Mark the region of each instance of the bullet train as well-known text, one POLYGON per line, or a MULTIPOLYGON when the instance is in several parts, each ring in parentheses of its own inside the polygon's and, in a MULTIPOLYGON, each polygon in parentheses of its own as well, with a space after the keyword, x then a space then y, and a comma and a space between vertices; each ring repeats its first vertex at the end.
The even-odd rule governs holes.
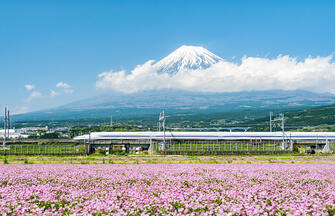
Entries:
POLYGON ((74 140, 92 140, 90 141, 99 140, 163 140, 164 138, 167 140, 253 140, 257 139, 266 140, 280 140, 284 139, 299 140, 335 140, 335 132, 269 132, 172 132, 168 131, 164 133, 165 132, 158 132, 149 131, 145 132, 95 132, 88 134, 80 136, 74 137, 74 140))

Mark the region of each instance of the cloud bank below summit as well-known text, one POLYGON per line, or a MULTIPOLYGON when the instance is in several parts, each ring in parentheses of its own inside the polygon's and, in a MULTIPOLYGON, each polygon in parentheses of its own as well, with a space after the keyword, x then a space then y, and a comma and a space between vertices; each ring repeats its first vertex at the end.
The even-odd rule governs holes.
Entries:
POLYGON ((180 70, 173 74, 169 73, 159 72, 156 67, 153 60, 148 61, 142 65, 139 65, 129 72, 123 70, 119 71, 110 71, 99 74, 96 87, 100 89, 110 89, 126 93, 133 93, 145 90, 154 90, 170 88, 201 92, 228 92, 249 91, 254 90, 258 91, 279 89, 284 90, 292 90, 301 89, 319 92, 328 92, 335 93, 335 64, 333 61, 333 56, 319 57, 309 57, 300 61, 294 57, 280 55, 274 59, 255 57, 243 57, 240 64, 223 60, 216 63, 205 69, 198 69, 180 70))

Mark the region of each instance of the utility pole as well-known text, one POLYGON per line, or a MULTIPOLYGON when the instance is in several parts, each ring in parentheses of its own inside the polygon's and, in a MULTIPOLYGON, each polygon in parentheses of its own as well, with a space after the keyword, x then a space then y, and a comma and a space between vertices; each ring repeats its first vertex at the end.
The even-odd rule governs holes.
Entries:
MULTIPOLYGON (((270 132, 272 132, 273 127, 273 123, 275 123, 277 121, 281 121, 282 137, 282 145, 283 150, 284 150, 286 146, 285 137, 285 118, 283 113, 280 113, 278 118, 272 119, 273 115, 273 114, 274 113, 270 112, 270 132)), ((276 125, 277 127, 277 124, 276 125)))
POLYGON ((111 115, 110 122, 110 127, 113 127, 113 120, 111 115))
POLYGON ((165 119, 166 119, 165 115, 165 111, 164 111, 160 113, 159 118, 159 132, 162 126, 163 130, 163 142, 165 145, 165 130, 166 132, 165 125, 165 119))
MULTIPOLYGON (((285 130, 285 121, 284 117, 285 118, 283 113, 281 113, 278 115, 280 116, 274 119, 272 119, 273 117, 273 112, 270 112, 270 132, 272 132, 273 127, 273 123, 277 121, 281 121, 281 126, 280 126, 284 134, 285 130)), ((276 125, 277 127, 277 124, 276 125)))
POLYGON ((285 127, 284 118, 284 114, 282 113, 281 112, 280 116, 279 120, 280 119, 282 123, 281 126, 282 130, 283 144, 283 148, 284 150, 286 146, 285 145, 285 127))
POLYGON ((8 133, 7 131, 7 136, 9 136, 10 124, 10 112, 8 108, 7 113, 7 127, 8 133))
POLYGON ((270 132, 272 132, 272 118, 273 112, 270 112, 270 132))
POLYGON ((165 130, 166 132, 165 127, 165 113, 163 110, 163 139, 165 144, 165 130))
POLYGON ((280 115, 280 119, 282 122, 282 127, 281 125, 283 133, 285 132, 284 123, 285 125, 284 120, 284 115, 282 112, 280 115))
POLYGON ((4 133, 3 144, 5 147, 6 143, 7 137, 9 137, 10 121, 10 113, 9 108, 8 110, 6 106, 5 108, 4 115, 4 133))
POLYGON ((6 144, 6 139, 7 133, 6 135, 7 131, 7 107, 5 107, 4 116, 4 131, 3 146, 7 145, 6 144))

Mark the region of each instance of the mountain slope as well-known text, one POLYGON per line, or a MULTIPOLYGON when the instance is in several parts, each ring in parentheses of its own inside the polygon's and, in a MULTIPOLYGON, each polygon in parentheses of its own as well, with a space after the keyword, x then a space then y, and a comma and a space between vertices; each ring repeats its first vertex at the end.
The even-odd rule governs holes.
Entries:
POLYGON ((167 73, 173 74, 179 71, 188 70, 204 69, 209 67, 214 64, 220 61, 223 61, 223 59, 217 56, 206 49, 202 47, 198 46, 186 46, 184 45, 179 48, 155 64, 154 66, 158 72, 167 73))
MULTIPOLYGON (((285 116, 285 127, 287 131, 291 130, 314 131, 335 131, 335 106, 333 103, 332 105, 310 108, 294 111, 284 112, 285 116)), ((265 131, 269 131, 269 114, 263 117, 245 121, 241 124, 246 125, 253 126, 253 130, 265 131)), ((281 130, 279 125, 275 126, 277 130, 281 130)), ((277 112, 275 116, 279 113, 277 112)))
POLYGON ((309 107, 325 105, 335 103, 335 96, 327 94, 321 94, 305 91, 283 91, 279 90, 273 91, 257 91, 230 93, 205 93, 170 90, 161 90, 159 91, 149 91, 125 95, 126 94, 115 93, 87 99, 76 102, 53 109, 19 115, 13 117, 17 120, 50 120, 71 119, 94 118, 109 118, 110 115, 117 116, 129 116, 129 118, 140 115, 157 115, 163 108, 170 114, 192 114, 199 113, 206 114, 222 112, 237 112, 243 110, 251 110, 286 109, 299 108, 301 109, 309 107))

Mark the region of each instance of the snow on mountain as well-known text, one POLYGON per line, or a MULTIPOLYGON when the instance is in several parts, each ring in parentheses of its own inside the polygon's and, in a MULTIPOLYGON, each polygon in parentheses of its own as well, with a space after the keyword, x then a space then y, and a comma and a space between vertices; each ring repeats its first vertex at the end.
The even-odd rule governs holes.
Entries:
POLYGON ((164 73, 168 73, 173 74, 179 71, 188 70, 203 69, 207 68, 216 63, 224 60, 217 56, 206 49, 202 47, 198 46, 187 46, 183 45, 173 52, 155 64, 154 66, 158 72, 164 73))

